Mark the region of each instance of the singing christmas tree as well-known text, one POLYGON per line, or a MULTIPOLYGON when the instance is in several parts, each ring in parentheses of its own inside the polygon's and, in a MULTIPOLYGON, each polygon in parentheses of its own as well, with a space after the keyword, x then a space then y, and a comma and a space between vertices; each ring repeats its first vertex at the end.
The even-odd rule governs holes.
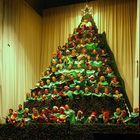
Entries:
POLYGON ((132 109, 127 96, 125 89, 124 82, 119 73, 116 64, 113 54, 107 43, 105 33, 99 34, 91 13, 91 10, 87 5, 83 11, 83 16, 80 23, 78 27, 74 29, 73 34, 68 37, 68 41, 63 46, 59 46, 56 53, 51 60, 51 65, 47 67, 40 79, 38 83, 32 88, 30 93, 27 93, 26 98, 24 105, 25 110, 23 116, 25 112, 25 119, 28 115, 28 120, 34 121, 54 123, 64 123, 69 120, 71 124, 78 124, 93 123, 97 122, 102 123, 106 123, 110 122, 115 123, 126 122, 130 120, 129 118, 131 114, 132 109))

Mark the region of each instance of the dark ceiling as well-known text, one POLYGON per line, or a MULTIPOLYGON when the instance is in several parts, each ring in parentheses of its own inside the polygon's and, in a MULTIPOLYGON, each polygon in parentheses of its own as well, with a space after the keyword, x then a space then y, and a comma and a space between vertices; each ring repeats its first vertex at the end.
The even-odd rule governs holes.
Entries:
POLYGON ((49 8, 62 6, 67 5, 79 3, 85 2, 96 1, 94 0, 25 0, 31 7, 37 11, 37 14, 38 12, 41 16, 42 14, 43 9, 45 9, 49 8))

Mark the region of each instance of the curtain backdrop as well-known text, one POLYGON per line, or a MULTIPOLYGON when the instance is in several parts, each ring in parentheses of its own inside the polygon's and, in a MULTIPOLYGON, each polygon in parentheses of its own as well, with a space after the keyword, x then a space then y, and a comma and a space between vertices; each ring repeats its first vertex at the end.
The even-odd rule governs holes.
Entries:
MULTIPOLYGON (((117 64, 120 73, 125 82, 126 90, 131 104, 133 104, 133 83, 134 79, 133 78, 134 56, 135 45, 136 23, 136 13, 137 5, 136 0, 97 0, 99 1, 90 2, 88 5, 93 7, 94 20, 99 30, 99 33, 106 32, 108 43, 114 54, 117 64)), ((82 16, 81 15, 81 9, 85 7, 85 3, 81 3, 83 4, 77 4, 69 6, 65 6, 58 8, 54 8, 45 10, 43 16, 43 36, 41 56, 41 65, 42 71, 46 69, 44 68, 49 65, 50 59, 55 51, 56 53, 57 48, 59 45, 63 45, 67 42, 67 38, 70 32, 70 34, 72 34, 75 27, 77 27, 80 22, 82 16)))
POLYGON ((136 107, 140 104, 140 94, 139 85, 139 81, 140 77, 139 76, 140 72, 139 65, 139 59, 140 61, 139 57, 139 53, 140 41, 140 24, 139 26, 140 22, 140 0, 138 0, 137 3, 137 25, 136 40, 136 45, 135 56, 135 60, 134 75, 134 91, 133 89, 134 93, 133 91, 134 95, 134 102, 133 106, 136 107))
POLYGON ((8 109, 10 108, 17 109, 19 103, 23 104, 25 97, 26 92, 30 91, 30 88, 38 81, 40 74, 40 54, 42 23, 41 17, 30 7, 22 0, 0 0, 0 58, 0 77, 1 75, 0 80, 1 80, 0 85, 0 90, 2 87, 2 91, 0 95, 0 102, 1 100, 0 107, 0 116, 4 116, 8 113, 8 109))

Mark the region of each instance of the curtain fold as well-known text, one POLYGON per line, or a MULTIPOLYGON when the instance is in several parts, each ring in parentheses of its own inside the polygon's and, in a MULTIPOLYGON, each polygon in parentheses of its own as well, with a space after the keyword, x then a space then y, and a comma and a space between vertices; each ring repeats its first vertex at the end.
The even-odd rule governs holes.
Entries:
MULTIPOLYGON (((0 45, 2 54, 2 59, 0 60, 2 65, 1 70, 0 68, 2 75, 2 81, 1 85, 2 89, 1 98, 1 107, 0 105, 1 111, 1 116, 5 116, 8 112, 9 107, 10 108, 14 108, 12 109, 17 110, 18 106, 18 104, 23 104, 25 97, 26 92, 30 91, 30 88, 38 81, 40 74, 40 52, 41 38, 42 24, 42 20, 40 16, 27 4, 26 4, 24 0, 4 0, 3 11, 0 7, 0 9, 2 13, 1 19, 3 20, 3 25, 0 25, 0 27, 3 31, 2 36, 2 40, 0 45)), ((2 6, 1 3, 0 6, 2 6)))
MULTIPOLYGON (((94 1, 89 3, 88 5, 93 7, 94 20, 99 30, 99 33, 106 32, 107 40, 110 47, 114 54, 117 64, 120 73, 125 82, 126 91, 130 101, 132 105, 133 103, 133 83, 134 79, 133 78, 134 56, 135 45, 136 23, 136 17, 137 1, 135 0, 97 0, 99 1, 94 1)), ((85 6, 84 2, 83 4, 78 4, 67 6, 60 7, 56 8, 51 8, 44 11, 43 18, 43 39, 42 44, 41 61, 41 65, 42 71, 49 65, 51 57, 52 57, 53 53, 55 53, 59 45, 64 45, 67 41, 67 39, 68 35, 73 33, 74 28, 76 28, 79 24, 82 16, 81 15, 81 11, 85 6)))

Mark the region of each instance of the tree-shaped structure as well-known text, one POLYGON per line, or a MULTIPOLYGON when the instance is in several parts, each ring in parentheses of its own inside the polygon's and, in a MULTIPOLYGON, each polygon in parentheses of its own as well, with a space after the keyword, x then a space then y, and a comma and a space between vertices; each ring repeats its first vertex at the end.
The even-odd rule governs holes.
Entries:
POLYGON ((76 28, 74 30, 73 34, 68 37, 68 41, 64 46, 59 46, 56 53, 51 60, 51 63, 49 67, 47 67, 39 81, 36 86, 31 89, 31 93, 28 93, 24 106, 30 108, 31 111, 34 106, 39 109, 48 108, 52 108, 54 105, 59 107, 67 104, 76 111, 81 110, 88 116, 92 111, 96 111, 98 114, 105 110, 110 111, 108 112, 113 113, 118 107, 122 109, 126 109, 128 113, 133 110, 132 109, 127 96, 125 90, 124 82, 119 73, 116 64, 113 54, 108 45, 106 39, 105 33, 99 34, 96 26, 91 14, 87 13, 82 17, 80 25, 76 28))

